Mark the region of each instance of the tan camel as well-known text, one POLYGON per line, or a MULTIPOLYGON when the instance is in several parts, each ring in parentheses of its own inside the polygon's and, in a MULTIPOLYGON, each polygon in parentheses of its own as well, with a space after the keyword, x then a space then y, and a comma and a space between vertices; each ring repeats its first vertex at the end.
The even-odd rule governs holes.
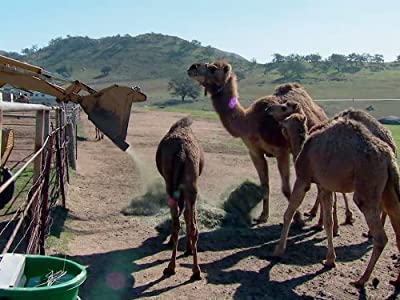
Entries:
MULTIPOLYGON (((236 79, 230 64, 220 61, 210 63, 200 63, 194 64, 187 70, 189 77, 198 82, 205 88, 205 92, 210 94, 213 106, 226 130, 234 137, 240 137, 248 148, 250 156, 256 168, 261 184, 264 189, 263 210, 257 222, 266 222, 269 215, 269 197, 270 193, 268 164, 266 157, 276 157, 282 184, 281 188, 284 195, 289 199, 291 191, 289 179, 289 150, 287 141, 282 135, 279 125, 272 117, 266 116, 265 109, 272 104, 286 102, 290 100, 298 103, 307 117, 307 127, 309 128, 327 119, 323 110, 313 101, 305 90, 299 84, 287 84, 279 86, 272 95, 258 99, 247 109, 242 107, 238 100, 238 93, 236 79)), ((296 213, 295 219, 298 224, 302 224, 301 215, 296 213)))
MULTIPOLYGON (((354 192, 354 201, 364 215, 373 238, 373 251, 366 269, 360 279, 351 283, 357 286, 362 286, 368 281, 376 263, 387 242, 387 237, 380 219, 381 207, 389 216, 396 235, 397 245, 400 251, 400 195, 399 172, 394 153, 388 144, 376 137, 361 123, 350 119, 338 118, 326 123, 308 137, 306 133, 305 116, 300 114, 293 114, 283 121, 282 125, 285 129, 291 144, 298 155, 295 166, 297 176, 287 209, 284 215, 284 223, 280 240, 274 251, 274 256, 278 257, 282 256, 286 247, 286 243, 291 220, 302 201, 312 182, 318 183, 321 190, 320 200, 323 208, 324 218, 324 226, 327 234, 328 250, 324 264, 329 267, 334 267, 336 258, 333 243, 332 212, 332 192, 338 192, 347 193, 354 192), (298 133, 305 132, 304 136, 298 133)), ((390 283, 400 285, 400 273, 396 280, 390 283)))
POLYGON ((196 202, 198 190, 198 177, 201 175, 204 164, 204 156, 202 148, 193 133, 190 127, 193 121, 189 118, 183 118, 175 123, 161 141, 158 147, 156 155, 156 161, 157 169, 165 180, 167 193, 169 197, 168 202, 170 209, 173 224, 171 237, 173 249, 171 259, 169 265, 164 271, 164 276, 170 276, 175 274, 177 247, 180 228, 180 223, 179 218, 183 210, 187 229, 186 250, 185 254, 189 255, 193 254, 193 269, 192 280, 201 280, 201 273, 197 256, 197 243, 199 234, 196 217, 196 202))

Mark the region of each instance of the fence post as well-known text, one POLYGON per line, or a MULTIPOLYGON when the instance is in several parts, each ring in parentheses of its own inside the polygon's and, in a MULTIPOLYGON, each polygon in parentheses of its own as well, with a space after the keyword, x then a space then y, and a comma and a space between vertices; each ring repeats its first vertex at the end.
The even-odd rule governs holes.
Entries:
POLYGON ((75 132, 72 122, 69 122, 66 127, 66 133, 68 140, 68 149, 67 151, 69 167, 70 165, 73 170, 76 170, 75 148, 75 132))
POLYGON ((64 174, 64 169, 62 150, 60 145, 62 140, 63 134, 62 109, 61 111, 61 109, 57 111, 57 119, 56 117, 58 131, 56 135, 56 140, 55 144, 56 148, 56 161, 58 172, 57 171, 58 181, 60 188, 62 203, 63 208, 66 208, 66 200, 64 182, 65 177, 64 174))
POLYGON ((53 147, 53 136, 49 136, 49 139, 47 147, 47 151, 44 168, 44 179, 41 194, 42 201, 40 209, 40 223, 39 246, 39 253, 44 256, 45 253, 45 247, 46 229, 46 225, 49 211, 48 208, 48 197, 49 185, 51 166, 53 147))
MULTIPOLYGON (((45 115, 44 111, 37 111, 36 116, 36 120, 35 139, 34 152, 37 152, 42 146, 44 141, 45 125, 45 115)), ((42 166, 43 156, 42 152, 36 158, 34 162, 34 172, 33 183, 36 183, 37 179, 39 178, 42 166)))

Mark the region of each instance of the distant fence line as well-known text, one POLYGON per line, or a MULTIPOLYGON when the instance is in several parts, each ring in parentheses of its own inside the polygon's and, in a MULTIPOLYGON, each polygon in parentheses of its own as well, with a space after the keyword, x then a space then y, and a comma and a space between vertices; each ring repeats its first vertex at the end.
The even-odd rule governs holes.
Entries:
POLYGON ((378 99, 370 99, 364 98, 366 99, 358 98, 347 98, 349 99, 343 98, 345 99, 314 99, 314 101, 319 102, 337 101, 342 102, 353 102, 375 101, 400 101, 400 98, 396 98, 378 99))

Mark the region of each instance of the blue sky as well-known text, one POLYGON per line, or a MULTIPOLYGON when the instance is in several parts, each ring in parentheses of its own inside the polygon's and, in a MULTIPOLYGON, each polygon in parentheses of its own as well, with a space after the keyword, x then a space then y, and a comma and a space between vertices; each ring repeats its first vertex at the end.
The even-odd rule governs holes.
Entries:
POLYGON ((372 54, 379 53, 384 55, 387 61, 394 60, 400 53, 400 0, 384 0, 380 1, 364 0, 247 0, 205 0, 201 1, 179 0, 113 0, 81 0, 57 0, 16 0, 1 2, 0 50, 17 51, 34 44, 45 46, 51 38, 69 35, 82 35, 96 38, 119 34, 135 35, 152 32, 174 35, 190 40, 197 39, 204 45, 208 45, 239 54, 249 59, 255 58, 260 62, 270 61, 272 53, 288 54, 293 53, 306 54, 319 52, 323 57, 335 53, 367 52, 372 54))

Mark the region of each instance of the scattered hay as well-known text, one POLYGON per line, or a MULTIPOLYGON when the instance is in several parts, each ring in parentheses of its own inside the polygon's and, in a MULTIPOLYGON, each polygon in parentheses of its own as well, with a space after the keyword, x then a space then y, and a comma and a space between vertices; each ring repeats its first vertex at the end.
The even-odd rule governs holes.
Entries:
POLYGON ((251 226, 253 222, 251 212, 257 205, 263 197, 263 192, 260 186, 248 180, 246 180, 231 192, 230 193, 227 200, 224 203, 223 208, 226 213, 223 226, 242 227, 247 227, 251 226))
MULTIPOLYGON (((252 211, 257 205, 263 197, 263 192, 259 185, 247 180, 234 189, 229 189, 223 196, 227 196, 227 199, 224 203, 222 208, 213 205, 206 202, 200 194, 197 203, 197 217, 199 228, 203 230, 210 230, 223 227, 249 227, 253 224, 252 211)), ((160 178, 148 186, 146 193, 133 199, 129 205, 121 211, 124 215, 143 216, 152 216, 159 215, 163 220, 156 227, 157 231, 161 233, 169 233, 171 226, 169 218, 169 212, 167 204, 167 195, 165 191, 165 186, 160 178)), ((185 226, 183 217, 181 221, 183 235, 185 232, 185 226)))
POLYGON ((144 216, 151 216, 156 215, 160 213, 164 213, 167 208, 167 195, 165 191, 165 187, 161 179, 157 179, 147 186, 147 190, 144 194, 137 197, 131 200, 130 204, 120 212, 125 215, 144 216))

